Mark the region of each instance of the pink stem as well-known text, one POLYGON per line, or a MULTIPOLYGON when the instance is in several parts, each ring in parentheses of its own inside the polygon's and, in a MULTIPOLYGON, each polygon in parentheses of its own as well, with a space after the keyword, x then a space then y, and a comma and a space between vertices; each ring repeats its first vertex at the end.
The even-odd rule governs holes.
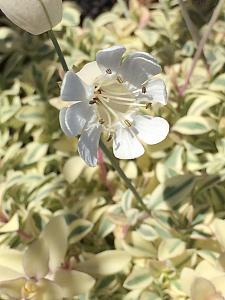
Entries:
POLYGON ((208 27, 201 39, 198 46, 197 50, 194 56, 192 64, 188 73, 186 77, 184 85, 181 87, 180 88, 180 94, 183 96, 189 84, 192 74, 193 73, 196 66, 197 62, 201 55, 205 44, 213 28, 214 23, 215 23, 219 16, 224 3, 224 0, 220 0, 218 4, 214 10, 213 14, 208 24, 208 27))
POLYGON ((100 177, 103 183, 106 187, 111 195, 112 197, 114 194, 114 190, 112 184, 108 182, 107 177, 107 171, 103 156, 103 153, 100 147, 98 150, 98 161, 100 177))

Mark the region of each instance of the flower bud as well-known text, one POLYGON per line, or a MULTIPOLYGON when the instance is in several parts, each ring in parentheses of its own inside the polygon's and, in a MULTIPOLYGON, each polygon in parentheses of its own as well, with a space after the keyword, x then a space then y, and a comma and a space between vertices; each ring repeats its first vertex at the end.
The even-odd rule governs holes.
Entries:
POLYGON ((62 18, 62 0, 0 0, 0 8, 3 12, 11 21, 24 30, 35 35, 43 33, 50 30, 60 22, 62 18))

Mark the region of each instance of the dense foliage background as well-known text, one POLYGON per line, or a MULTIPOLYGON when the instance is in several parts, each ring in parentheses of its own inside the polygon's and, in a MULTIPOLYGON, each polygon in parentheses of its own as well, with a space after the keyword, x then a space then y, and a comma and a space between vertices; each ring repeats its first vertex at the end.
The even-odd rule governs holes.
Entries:
POLYGON ((187 299, 179 280, 181 270, 186 266, 193 268, 203 259, 212 261, 218 257, 220 249, 211 228, 214 217, 225 218, 225 38, 225 9, 222 10, 204 47, 204 51, 196 66, 185 91, 181 90, 193 61, 199 39, 204 33, 217 1, 186 1, 185 12, 189 14, 194 25, 194 30, 191 35, 184 20, 181 8, 177 0, 143 1, 132 0, 128 3, 118 0, 110 10, 107 1, 93 2, 92 10, 89 1, 65 2, 63 22, 55 29, 69 66, 78 70, 86 63, 95 59, 97 50, 117 44, 122 44, 129 50, 147 51, 156 57, 162 65, 169 96, 169 105, 158 109, 157 114, 164 116, 171 123, 171 130, 167 139, 158 145, 146 147, 146 153, 135 161, 119 161, 126 174, 132 181, 152 212, 152 217, 141 210, 130 192, 106 159, 95 168, 87 168, 76 152, 77 139, 66 137, 59 128, 58 113, 60 107, 59 86, 63 73, 47 35, 33 36, 17 28, 2 16, 0 31, 0 231, 0 243, 2 247, 7 246, 23 250, 30 241, 37 237, 50 218, 55 214, 64 213, 71 228, 67 258, 74 256, 79 260, 109 249, 122 249, 132 256, 132 263, 122 272, 106 276, 97 276, 97 283, 89 298, 80 297, 76 299, 123 299, 128 300, 187 299))

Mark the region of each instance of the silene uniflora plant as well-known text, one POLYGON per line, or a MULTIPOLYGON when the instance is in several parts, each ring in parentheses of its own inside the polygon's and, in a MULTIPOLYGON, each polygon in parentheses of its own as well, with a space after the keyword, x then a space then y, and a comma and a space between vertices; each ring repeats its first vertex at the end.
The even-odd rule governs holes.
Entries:
POLYGON ((8 25, 13 23, 30 34, 25 33, 13 25, 0 27, 0 63, 3 67, 0 83, 0 192, 0 299, 7 300, 122 300, 225 300, 225 213, 224 197, 225 163, 225 109, 224 102, 225 82, 224 19, 217 20, 224 7, 224 1, 205 0, 205 7, 199 7, 197 1, 174 0, 156 1, 118 1, 111 11, 104 13, 93 20, 86 18, 80 26, 80 12, 76 5, 58 0, 0 0, 0 9, 10 21, 3 20, 8 25), (49 38, 58 56, 54 58, 49 38), (209 25, 197 32, 207 21, 209 25), (59 36, 62 52, 55 33, 59 36), (160 64, 165 66, 163 74, 160 64), (194 40, 190 39, 189 29, 194 40), (212 39, 209 34, 214 30, 212 39), (75 155, 76 147, 79 155, 75 155))
POLYGON ((158 103, 165 105, 167 101, 167 97, 166 88, 163 80, 150 78, 161 72, 161 67, 152 55, 142 52, 136 52, 124 57, 125 48, 122 46, 115 46, 99 51, 96 56, 96 61, 87 64, 77 74, 70 70, 66 73, 62 84, 61 93, 61 99, 68 102, 68 107, 63 108, 60 112, 60 121, 61 127, 65 134, 69 136, 75 136, 80 135, 78 146, 78 150, 80 155, 89 166, 96 166, 97 162, 97 154, 101 133, 105 131, 107 140, 113 139, 113 151, 115 156, 120 159, 133 159, 143 155, 144 149, 141 142, 148 144, 156 144, 165 139, 169 131, 169 125, 167 121, 160 117, 155 117, 140 113, 140 108, 149 109, 153 103, 158 103))

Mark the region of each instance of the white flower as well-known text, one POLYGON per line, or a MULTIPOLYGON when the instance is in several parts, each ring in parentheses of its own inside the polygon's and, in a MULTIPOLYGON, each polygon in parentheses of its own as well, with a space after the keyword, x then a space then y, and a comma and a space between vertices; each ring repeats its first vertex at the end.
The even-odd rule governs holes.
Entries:
POLYGON ((0 0, 0 8, 3 12, 11 21, 24 30, 35 35, 43 33, 50 30, 60 22, 62 18, 62 0, 0 0))
POLYGON ((195 270, 188 268, 184 268, 181 273, 181 284, 185 293, 189 296, 191 300, 225 300, 225 273, 219 270, 213 265, 206 261, 201 261, 195 270))
POLYGON ((0 294, 7 295, 10 299, 21 300, 19 299, 29 300, 55 300, 70 299, 74 296, 89 292, 95 283, 95 280, 90 275, 76 270, 61 268, 67 249, 68 228, 62 216, 57 216, 50 221, 44 229, 39 238, 29 246, 24 253, 13 249, 8 249, 0 248, 0 294))
POLYGON ((133 159, 139 157, 145 152, 141 142, 148 144, 155 144, 160 142, 167 137, 169 129, 168 122, 162 118, 138 114, 138 110, 141 106, 148 109, 152 102, 158 102, 162 104, 166 104, 167 100, 166 90, 164 82, 160 79, 152 79, 151 77, 161 72, 161 68, 154 58, 149 54, 142 52, 136 52, 123 59, 125 48, 121 46, 115 46, 98 52, 96 57, 96 61, 86 64, 80 72, 76 73, 69 71, 66 73, 62 84, 61 93, 61 100, 68 101, 69 106, 60 110, 60 125, 65 134, 69 136, 74 136, 81 135, 78 144, 78 150, 80 155, 89 166, 95 166, 97 163, 97 152, 100 136, 103 131, 108 134, 108 140, 113 139, 113 152, 116 157, 122 159, 133 159))

